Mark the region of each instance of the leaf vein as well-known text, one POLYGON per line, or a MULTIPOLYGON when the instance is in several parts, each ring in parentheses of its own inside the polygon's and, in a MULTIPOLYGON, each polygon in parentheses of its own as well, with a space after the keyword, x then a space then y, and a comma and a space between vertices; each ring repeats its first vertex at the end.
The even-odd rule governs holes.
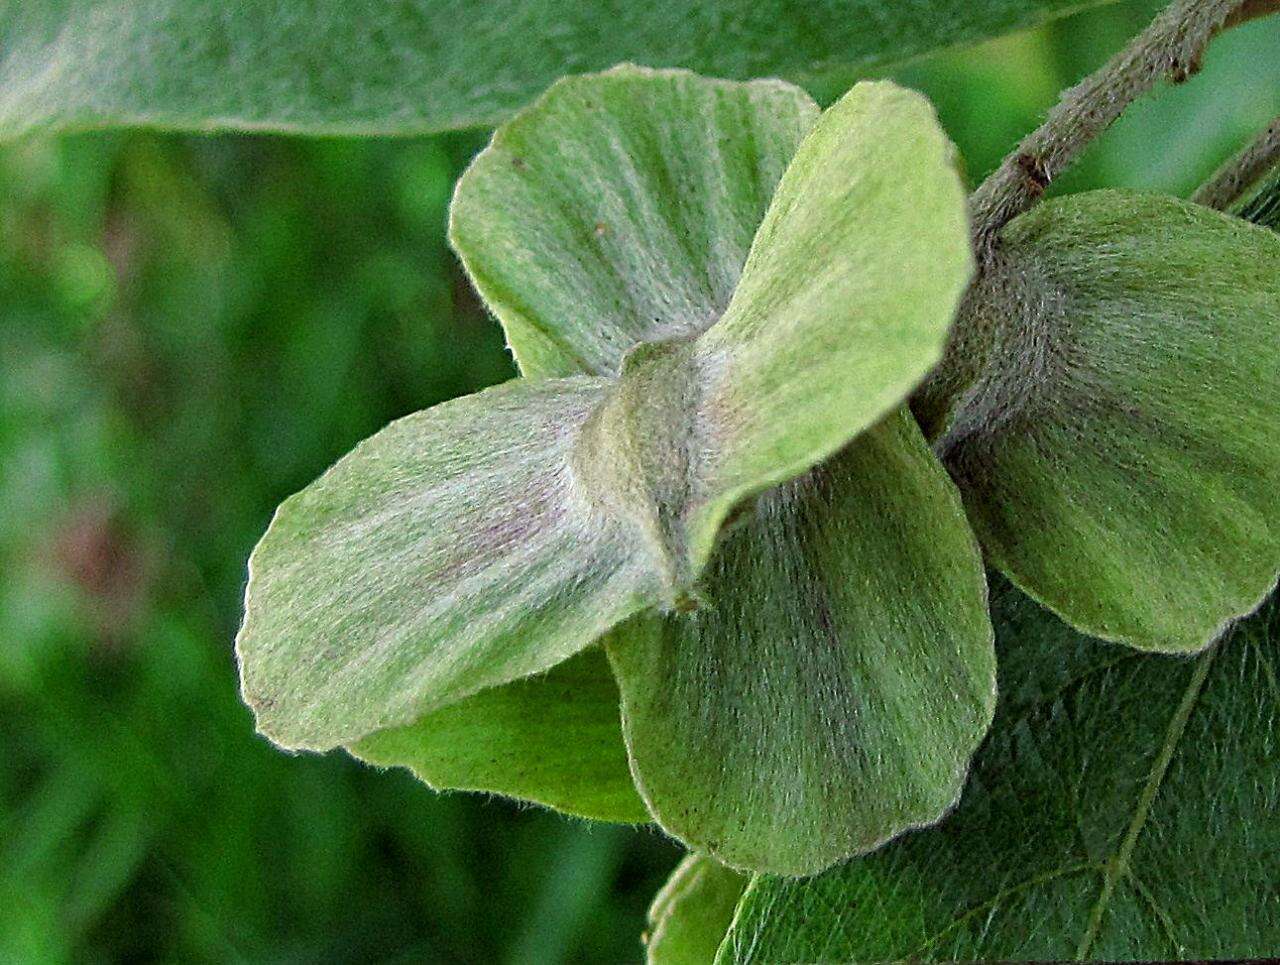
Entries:
POLYGON ((1106 911, 1119 879, 1128 874, 1130 861, 1138 839, 1148 819, 1153 805, 1195 704, 1202 690, 1218 646, 1214 644, 1197 660, 1190 681, 1166 731, 1166 738, 1150 774, 1120 848, 1104 867, 1102 888, 1091 913, 1089 925, 1077 949, 1076 960, 1086 959, 1098 937, 1106 911))

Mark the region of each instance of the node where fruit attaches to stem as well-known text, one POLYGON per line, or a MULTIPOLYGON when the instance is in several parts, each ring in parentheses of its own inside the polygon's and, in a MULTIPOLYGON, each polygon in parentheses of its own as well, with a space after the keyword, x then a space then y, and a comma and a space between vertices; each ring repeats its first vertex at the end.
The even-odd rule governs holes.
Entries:
POLYGON ((1226 210, 1280 163, 1280 116, 1277 116, 1245 149, 1222 165, 1190 198, 1194 202, 1220 210, 1226 210))
POLYGON ((1280 9, 1278 0, 1174 0, 1133 42, 1092 75, 1066 91, 1040 127, 1026 137, 970 197, 973 238, 980 264, 989 260, 999 232, 1010 220, 1034 206, 1054 179, 1074 162, 1091 141, 1109 127, 1132 102, 1165 79, 1178 84, 1198 72, 1205 49, 1222 29, 1280 9))

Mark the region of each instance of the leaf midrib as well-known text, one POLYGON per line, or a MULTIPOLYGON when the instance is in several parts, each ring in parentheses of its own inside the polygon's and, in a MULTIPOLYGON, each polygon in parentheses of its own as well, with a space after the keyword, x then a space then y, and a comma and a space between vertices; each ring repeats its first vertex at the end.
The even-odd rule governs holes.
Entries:
POLYGON ((1106 863, 1101 891, 1091 913, 1089 925, 1077 949, 1076 960, 1081 961, 1086 959, 1098 937, 1106 911, 1118 880, 1128 873, 1133 851, 1144 827, 1195 704, 1201 693, 1211 665, 1219 647, 1215 643, 1198 660, 1187 687, 1166 731, 1166 736, 1119 849, 1106 863))

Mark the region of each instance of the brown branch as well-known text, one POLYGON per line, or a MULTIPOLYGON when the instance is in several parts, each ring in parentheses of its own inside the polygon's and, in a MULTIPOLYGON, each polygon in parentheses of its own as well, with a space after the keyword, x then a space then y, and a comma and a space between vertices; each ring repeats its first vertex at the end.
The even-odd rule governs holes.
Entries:
POLYGON ((1198 72, 1204 52, 1214 37, 1224 28, 1280 9, 1280 0, 1174 0, 1132 43, 1096 72, 1065 92, 1039 128, 1027 136, 970 197, 973 238, 980 263, 989 260, 1000 228, 1038 203, 1050 183, 1077 159, 1086 147, 1115 121, 1132 102, 1166 79, 1176 84, 1198 72))
POLYGON ((1249 145, 1225 163, 1192 195, 1191 201, 1220 210, 1225 210, 1242 197, 1270 171, 1280 164, 1280 115, 1249 145))

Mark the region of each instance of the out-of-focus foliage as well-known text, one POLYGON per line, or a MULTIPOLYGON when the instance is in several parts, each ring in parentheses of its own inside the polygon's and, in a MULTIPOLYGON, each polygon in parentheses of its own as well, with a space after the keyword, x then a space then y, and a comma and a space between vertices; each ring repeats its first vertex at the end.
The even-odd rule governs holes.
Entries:
POLYGON ((253 3, 194 3, 187 0, 3 0, 0 14, 0 138, 33 130, 145 126, 184 130, 247 130, 316 133, 421 134, 497 123, 564 74, 598 70, 625 61, 690 68, 705 74, 741 79, 775 73, 792 79, 895 63, 951 45, 988 38, 1106 0, 704 0, 695 4, 633 3, 626 0, 406 0, 259 0, 253 3))
MULTIPOLYGON (((450 184, 479 139, 378 142, 137 136, 33 141, 0 151, 0 757, 0 961, 49 962, 92 959, 246 960, 613 961, 639 957, 645 905, 678 854, 650 833, 588 825, 473 797, 432 795, 403 773, 380 773, 341 756, 287 758, 258 739, 236 693, 232 648, 247 555, 277 503, 390 419, 510 376, 499 333, 463 287, 442 239, 450 184)), ((1280 109, 1280 24, 1261 20, 1222 37, 1196 80, 1134 108, 1062 187, 1128 186, 1185 193, 1280 109)), ((1037 120, 1056 94, 1142 26, 1155 2, 1108 8, 988 47, 921 62, 895 76, 930 93, 975 178, 1037 120)))

